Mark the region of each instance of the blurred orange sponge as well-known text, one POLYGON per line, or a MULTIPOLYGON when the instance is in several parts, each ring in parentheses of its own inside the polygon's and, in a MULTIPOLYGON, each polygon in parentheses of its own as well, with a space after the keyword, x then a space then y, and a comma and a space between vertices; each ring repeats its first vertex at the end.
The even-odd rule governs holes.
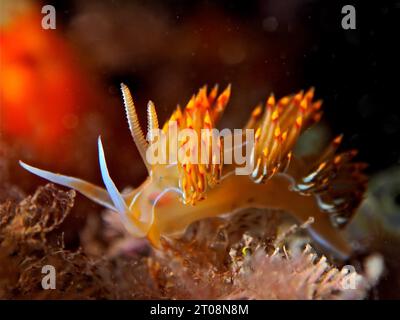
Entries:
POLYGON ((60 139, 68 140, 78 122, 78 115, 88 104, 93 103, 93 93, 88 86, 87 78, 77 62, 77 58, 72 49, 57 30, 43 30, 41 23, 42 19, 41 8, 28 3, 19 14, 9 14, 7 18, 2 17, 0 28, 1 63, 0 82, 0 129, 7 139, 14 141, 22 140, 24 145, 29 145, 33 152, 41 154, 46 157, 59 154, 59 143, 60 139))

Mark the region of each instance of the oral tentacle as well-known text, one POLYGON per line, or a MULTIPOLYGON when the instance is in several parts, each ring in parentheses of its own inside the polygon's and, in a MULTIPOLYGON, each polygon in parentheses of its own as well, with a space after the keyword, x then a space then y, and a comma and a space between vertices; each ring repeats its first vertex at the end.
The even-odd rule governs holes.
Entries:
POLYGON ((54 173, 31 166, 19 160, 20 165, 25 169, 30 172, 38 176, 57 184, 67 187, 71 188, 79 192, 93 201, 107 208, 112 210, 117 211, 111 198, 108 193, 105 189, 93 184, 78 178, 68 176, 54 173))

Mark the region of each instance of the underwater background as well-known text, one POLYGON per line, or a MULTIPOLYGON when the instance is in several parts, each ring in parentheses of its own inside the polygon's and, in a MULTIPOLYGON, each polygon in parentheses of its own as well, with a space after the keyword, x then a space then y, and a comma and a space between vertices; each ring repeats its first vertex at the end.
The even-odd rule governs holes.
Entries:
MULTIPOLYGON (((15 210, 15 205, 46 182, 23 170, 18 164, 19 158, 54 172, 64 172, 101 185, 97 161, 97 138, 100 134, 105 142, 108 164, 114 180, 120 188, 138 185, 146 176, 146 170, 128 132, 119 90, 120 82, 126 83, 133 94, 141 122, 145 124, 146 104, 150 98, 156 104, 160 123, 165 121, 178 104, 185 105, 192 93, 205 84, 211 87, 218 82, 221 88, 231 83, 233 93, 226 113, 218 127, 241 128, 253 108, 272 92, 279 97, 311 87, 316 88, 316 97, 322 99, 324 114, 321 122, 300 140, 297 147, 299 154, 307 155, 321 148, 339 133, 345 134, 341 149, 358 149, 357 161, 368 163, 367 173, 370 179, 366 196, 347 232, 362 256, 378 252, 383 258, 385 269, 377 286, 369 291, 367 298, 400 298, 400 118, 398 93, 400 16, 400 1, 350 1, 356 9, 356 30, 344 30, 341 26, 343 1, 292 0, 238 1, 106 1, 53 1, 5 0, 1 2, 0 25, 0 200, 3 212, 15 210), (44 30, 41 26, 41 7, 50 4, 56 8, 56 30, 44 30)), ((90 223, 96 224, 99 207, 78 194, 71 212, 59 221, 57 234, 63 234, 64 247, 74 251, 85 243, 87 252, 101 255, 108 240, 94 241, 86 232, 90 223)), ((14 291, 11 295, 5 285, 0 291, 0 298, 41 297, 28 292, 14 291)), ((90 291, 89 297, 106 297, 100 291, 90 291)), ((52 196, 69 198, 54 191, 46 189, 52 196)), ((5 264, 6 258, 0 254, 0 264, 5 264)))

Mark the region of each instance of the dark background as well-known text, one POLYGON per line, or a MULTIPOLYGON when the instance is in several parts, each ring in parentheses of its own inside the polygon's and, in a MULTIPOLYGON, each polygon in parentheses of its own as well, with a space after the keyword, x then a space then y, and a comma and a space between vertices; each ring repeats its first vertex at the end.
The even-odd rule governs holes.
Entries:
MULTIPOLYGON (((33 7, 29 10, 38 16, 31 29, 19 28, 18 19, 6 46, 21 47, 22 53, 15 58, 18 67, 26 68, 31 76, 33 92, 27 90, 22 105, 35 111, 35 119, 22 119, 32 126, 20 136, 3 132, 3 139, 16 150, 14 156, 9 152, 12 180, 33 190, 40 179, 31 180, 31 176, 20 168, 15 160, 22 159, 39 167, 80 177, 101 184, 97 163, 96 138, 102 134, 108 163, 113 176, 120 188, 140 183, 147 175, 131 139, 122 106, 119 85, 123 81, 130 87, 144 128, 147 100, 154 100, 161 124, 165 121, 177 104, 184 105, 198 88, 205 84, 210 87, 218 83, 221 89, 232 83, 232 98, 220 123, 220 127, 240 128, 244 125, 253 107, 266 99, 271 92, 280 97, 314 86, 317 98, 324 101, 323 110, 324 142, 343 132, 342 149, 359 149, 358 160, 369 163, 368 174, 373 174, 400 164, 400 118, 398 93, 400 17, 400 1, 319 1, 315 0, 215 1, 128 1, 120 0, 28 1, 33 7), (52 4, 56 8, 57 30, 44 30, 40 27, 41 5, 52 4), (342 6, 350 4, 356 8, 356 30, 342 30, 342 6), (24 41, 30 37, 33 31, 49 45, 38 51, 24 47, 24 41), (47 73, 55 60, 61 70, 72 70, 73 76, 65 75, 64 79, 47 73), (46 128, 55 134, 36 135, 41 129, 46 128), (50 85, 60 82, 55 93, 50 85), (58 114, 51 115, 55 108, 61 108, 58 114), (66 127, 54 132, 58 125, 66 127)), ((12 113, 16 107, 6 102, 4 108, 12 113)))
MULTIPOLYGON (((235 80, 235 74, 246 72, 250 74, 247 85, 238 89, 249 101, 246 107, 248 111, 252 103, 264 98, 272 90, 278 95, 287 94, 300 89, 315 86, 318 97, 324 100, 325 119, 334 134, 345 133, 344 148, 359 148, 360 159, 370 164, 369 172, 375 172, 400 163, 399 142, 400 135, 399 88, 399 55, 398 42, 400 30, 400 1, 275 1, 133 1, 151 11, 162 12, 177 29, 194 20, 217 12, 221 18, 219 28, 223 28, 225 20, 243 38, 261 48, 256 58, 250 61, 243 60, 238 64, 224 66, 207 56, 205 65, 199 62, 201 55, 182 61, 190 75, 184 79, 189 89, 170 93, 170 103, 184 102, 192 91, 204 83, 232 83, 235 90, 238 85, 235 80), (357 30, 342 30, 341 25, 341 7, 346 4, 352 4, 356 7, 357 30), (273 32, 266 31, 262 21, 270 16, 275 16, 279 24, 273 32), (259 78, 268 83, 262 93, 248 94, 253 81, 259 85, 259 78), (268 43, 264 55, 262 51, 263 42, 268 43)), ((144 61, 143 65, 116 70, 104 70, 99 73, 105 82, 117 87, 121 81, 127 82, 134 92, 147 92, 140 97, 158 100, 163 97, 155 93, 149 75, 153 79, 159 75, 153 71, 170 64, 167 57, 144 61)), ((80 9, 76 2, 56 2, 55 6, 63 13, 59 16, 65 29, 80 9)), ((109 6, 110 10, 125 6, 127 1, 99 1, 109 6)), ((178 46, 181 36, 177 35, 161 37, 161 41, 172 41, 170 46, 178 46)), ((210 22, 205 18, 203 28, 210 22)), ((196 28, 202 28, 201 19, 196 28)), ((162 114, 165 118, 171 108, 162 114)), ((195 26, 193 37, 198 36, 195 26)), ((219 40, 223 41, 224 31, 219 40)), ((233 119, 234 124, 241 122, 233 119)), ((173 67, 166 71, 173 72, 173 67)), ((209 46, 208 51, 215 50, 209 46)), ((142 32, 146 33, 145 25, 142 32)), ((148 36, 152 37, 150 29, 148 36)))
MULTIPOLYGON (((399 60, 400 18, 400 1, 267 0, 263 1, 128 1, 120 0, 28 1, 32 6, 26 15, 37 15, 30 21, 32 29, 20 28, 18 16, 8 39, 7 60, 3 67, 8 67, 18 76, 28 74, 30 81, 17 97, 20 105, 1 100, 1 110, 13 115, 16 106, 28 111, 14 118, 18 130, 1 132, 0 151, 0 178, 6 182, 2 188, 8 197, 13 190, 10 185, 17 186, 26 192, 32 192, 45 181, 23 170, 18 164, 19 158, 40 168, 81 178, 102 185, 98 164, 96 138, 101 135, 110 172, 119 189, 140 184, 147 175, 129 132, 122 105, 119 84, 124 81, 130 88, 144 128, 147 101, 151 98, 155 103, 162 124, 179 102, 183 106, 200 86, 219 84, 221 89, 232 83, 232 98, 221 122, 220 127, 240 128, 247 120, 253 107, 273 92, 278 98, 314 86, 317 98, 324 100, 321 136, 327 139, 343 133, 342 149, 359 149, 358 160, 369 163, 368 173, 372 176, 400 164, 399 60), (54 4, 57 14, 57 30, 50 31, 40 28, 40 7, 46 4, 54 4), (357 30, 342 30, 342 7, 348 3, 356 7, 357 30), (46 72, 55 65, 63 76, 46 72), (30 38, 44 45, 37 50, 35 41, 24 47, 30 38), (23 121, 31 126, 29 130, 17 123, 23 121), (50 134, 40 134, 41 127, 49 130, 50 134), (60 84, 52 91, 54 83, 60 84)), ((79 195, 72 220, 74 231, 66 235, 67 242, 79 244, 75 231, 82 227, 88 213, 99 214, 98 206, 79 195)), ((398 270, 398 242, 374 236, 377 241, 376 251, 382 252, 391 270, 398 270)), ((400 201, 398 182, 386 178, 382 194, 397 202, 392 211, 397 214, 400 201)), ((383 285, 399 294, 393 279, 388 277, 383 285)), ((376 212, 385 217, 386 205, 376 212)))

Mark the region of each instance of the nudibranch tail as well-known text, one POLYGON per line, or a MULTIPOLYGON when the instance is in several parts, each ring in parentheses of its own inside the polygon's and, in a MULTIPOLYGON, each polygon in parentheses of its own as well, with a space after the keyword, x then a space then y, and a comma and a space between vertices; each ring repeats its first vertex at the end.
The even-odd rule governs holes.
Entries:
POLYGON ((293 187, 294 190, 306 196, 315 196, 321 210, 330 216, 332 224, 338 227, 344 227, 351 219, 357 208, 362 200, 366 190, 368 181, 367 177, 363 172, 367 165, 361 162, 351 162, 357 153, 355 150, 346 151, 338 154, 336 152, 343 137, 338 135, 326 149, 318 159, 310 164, 301 178, 297 180, 293 187))

